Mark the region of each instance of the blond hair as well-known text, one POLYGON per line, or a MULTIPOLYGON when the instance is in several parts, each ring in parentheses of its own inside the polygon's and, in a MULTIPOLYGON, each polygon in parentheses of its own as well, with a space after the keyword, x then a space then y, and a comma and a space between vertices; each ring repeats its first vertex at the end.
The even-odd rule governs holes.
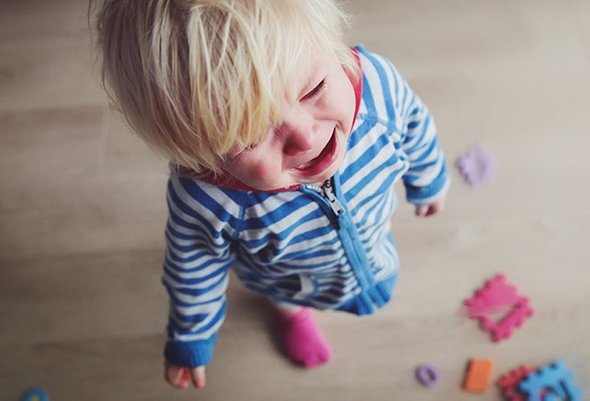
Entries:
POLYGON ((178 165, 200 172, 209 171, 218 174, 224 157, 235 147, 243 147, 260 142, 271 124, 281 121, 279 102, 287 95, 289 77, 293 75, 292 66, 305 48, 310 46, 336 57, 344 67, 351 71, 355 70, 354 58, 343 40, 343 28, 347 22, 347 17, 333 0, 103 0, 97 19, 98 41, 103 60, 102 78, 107 91, 136 133, 152 147, 178 165))

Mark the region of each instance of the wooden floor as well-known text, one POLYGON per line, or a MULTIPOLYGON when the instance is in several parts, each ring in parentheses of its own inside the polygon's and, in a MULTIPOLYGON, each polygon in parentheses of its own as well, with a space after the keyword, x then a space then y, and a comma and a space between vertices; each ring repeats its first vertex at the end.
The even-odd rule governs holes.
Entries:
POLYGON ((287 363, 277 351, 264 302, 232 281, 228 319, 222 330, 214 361, 208 368, 208 387, 199 394, 172 390, 161 379, 161 352, 167 300, 159 282, 163 245, 165 162, 152 155, 125 127, 121 119, 111 111, 96 78, 97 69, 87 29, 85 2, 77 0, 25 0, 0 2, 0 400, 16 400, 28 386, 38 385, 50 391, 52 401, 273 400, 381 401, 390 400, 500 400, 496 387, 483 395, 466 394, 460 387, 467 359, 483 356, 495 360, 494 378, 521 364, 539 365, 562 358, 575 373, 578 385, 590 393, 590 5, 586 0, 392 0, 349 0, 349 7, 356 16, 349 40, 390 57, 434 112, 450 163, 476 143, 494 153, 498 171, 492 183, 475 191, 463 183, 455 168, 447 212, 439 217, 418 221, 407 204, 401 206, 393 222, 404 267, 393 303, 376 316, 362 319, 332 312, 319 317, 335 351, 331 365, 306 372, 287 363), (503 271, 533 303, 537 313, 508 341, 496 345, 461 313, 461 304, 485 279, 503 271), (425 390, 414 381, 413 372, 419 363, 432 363, 441 372, 439 386, 425 390))

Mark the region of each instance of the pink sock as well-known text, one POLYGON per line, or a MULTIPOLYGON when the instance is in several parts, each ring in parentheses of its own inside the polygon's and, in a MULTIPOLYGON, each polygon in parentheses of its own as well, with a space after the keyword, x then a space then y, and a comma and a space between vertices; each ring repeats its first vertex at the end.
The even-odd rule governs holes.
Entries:
POLYGON ((302 310, 294 314, 290 315, 286 313, 277 312, 277 317, 280 334, 285 352, 292 361, 306 368, 318 366, 327 363, 331 358, 331 351, 330 347, 315 321, 310 308, 302 308, 302 310))

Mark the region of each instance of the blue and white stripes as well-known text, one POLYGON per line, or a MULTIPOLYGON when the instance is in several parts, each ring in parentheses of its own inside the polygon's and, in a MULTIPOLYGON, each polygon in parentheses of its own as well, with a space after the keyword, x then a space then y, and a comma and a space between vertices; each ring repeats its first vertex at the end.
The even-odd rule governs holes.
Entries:
POLYGON ((362 99, 343 164, 328 186, 302 185, 299 189, 283 192, 267 193, 220 188, 192 178, 180 177, 173 169, 168 186, 169 217, 166 232, 167 248, 164 266, 163 282, 170 296, 170 310, 166 358, 174 364, 193 367, 209 363, 218 330, 225 316, 228 273, 232 267, 246 287, 265 294, 276 302, 311 306, 321 309, 337 309, 359 314, 369 314, 388 302, 399 267, 397 254, 390 228, 390 220, 396 205, 394 183, 402 177, 409 200, 415 203, 429 202, 447 187, 446 164, 436 139, 436 129, 428 111, 389 61, 358 47, 363 74, 362 99), (333 191, 336 203, 328 201, 327 189, 333 191))
POLYGON ((367 52, 363 47, 356 48, 361 55, 364 81, 363 102, 360 112, 373 117, 388 126, 393 136, 394 145, 402 151, 399 156, 409 164, 409 170, 403 175, 403 181, 406 188, 406 196, 409 201, 416 204, 429 203, 439 195, 449 184, 446 164, 441 150, 438 143, 436 126, 427 108, 420 99, 411 89, 391 62, 377 55, 367 52), (372 89, 367 90, 367 86, 372 89))

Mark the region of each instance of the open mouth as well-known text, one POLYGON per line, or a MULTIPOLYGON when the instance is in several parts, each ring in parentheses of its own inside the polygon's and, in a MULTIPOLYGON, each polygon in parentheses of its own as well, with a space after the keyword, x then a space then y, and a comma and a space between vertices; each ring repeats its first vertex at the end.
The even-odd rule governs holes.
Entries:
POLYGON ((296 168, 299 174, 306 176, 313 176, 321 173, 325 170, 332 165, 336 157, 337 143, 337 138, 336 131, 335 128, 330 139, 324 148, 318 156, 303 165, 296 168))

